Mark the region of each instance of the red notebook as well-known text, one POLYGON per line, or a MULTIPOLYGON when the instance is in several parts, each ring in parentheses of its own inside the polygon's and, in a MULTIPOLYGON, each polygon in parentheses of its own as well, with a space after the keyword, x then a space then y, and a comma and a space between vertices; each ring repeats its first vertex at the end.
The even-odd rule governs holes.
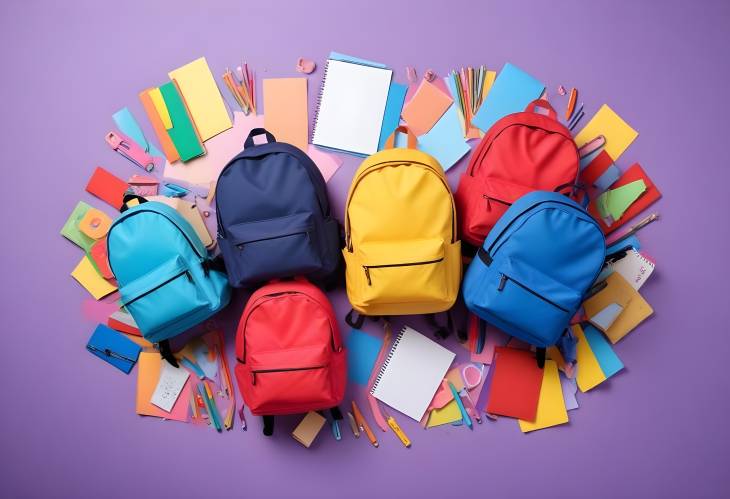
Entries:
POLYGON ((604 223, 596 206, 595 200, 590 203, 588 210, 591 215, 597 220, 603 232, 607 235, 619 228, 647 208, 661 197, 661 193, 637 162, 624 172, 624 173, 611 188, 617 188, 635 181, 642 179, 646 186, 646 190, 624 213, 619 219, 609 226, 604 223))
POLYGON ((118 210, 122 206, 125 193, 129 187, 127 183, 101 167, 97 167, 91 177, 86 187, 87 191, 97 197, 106 202, 118 210))
POLYGON ((486 412, 499 415, 534 421, 536 417, 538 401, 543 377, 543 370, 538 367, 536 359, 532 352, 505 347, 497 347, 495 351, 495 360, 492 366, 493 372, 488 402, 487 401, 486 412))
POLYGON ((607 170, 610 165, 614 163, 613 159, 610 156, 604 149, 580 172, 580 182, 589 187, 593 185, 596 180, 607 170))

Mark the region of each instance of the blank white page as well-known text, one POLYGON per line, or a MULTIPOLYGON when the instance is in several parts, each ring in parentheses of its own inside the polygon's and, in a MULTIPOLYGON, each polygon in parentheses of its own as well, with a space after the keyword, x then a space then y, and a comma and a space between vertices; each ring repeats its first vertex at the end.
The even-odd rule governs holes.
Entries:
POLYGON ((391 70, 329 59, 321 91, 314 127, 312 143, 320 146, 367 155, 376 153, 392 74, 391 70))
POLYGON ((371 391, 377 399, 415 420, 420 421, 455 357, 454 353, 409 327, 405 325, 396 340, 387 359, 384 363, 371 391))

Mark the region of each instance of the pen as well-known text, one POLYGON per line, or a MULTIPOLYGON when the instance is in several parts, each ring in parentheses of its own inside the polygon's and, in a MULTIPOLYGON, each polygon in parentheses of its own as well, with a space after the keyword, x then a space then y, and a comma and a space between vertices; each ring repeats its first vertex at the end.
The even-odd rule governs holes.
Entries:
POLYGON ((332 423, 332 431, 334 436, 337 441, 340 441, 342 437, 341 438, 341 433, 340 429, 339 422, 338 420, 333 420, 332 423))
POLYGON ((385 412, 387 422, 390 427, 398 438, 406 448, 411 448, 411 442, 391 414, 385 412))
POLYGON ((117 359, 126 361, 132 363, 136 361, 133 359, 117 353, 107 348, 103 349, 98 348, 92 345, 87 345, 87 349, 104 354, 105 355, 117 359))
POLYGON ((473 425, 471 419, 468 414, 454 385, 450 382, 448 382, 451 391, 461 413, 465 424, 471 429, 473 429, 473 425))
POLYGON ((347 413, 353 435, 357 438, 361 437, 360 436, 360 435, 357 423, 352 413, 350 412, 349 412, 347 413))
POLYGON ((610 245, 614 245, 630 237, 644 227, 653 222, 659 219, 659 214, 654 213, 646 217, 630 228, 626 233, 622 235, 618 238, 610 243, 610 245))
POLYGON ((353 400, 351 405, 353 410, 354 416, 358 424, 360 431, 365 432, 372 445, 377 448, 379 444, 375 436, 369 426, 367 422, 364 418, 357 405, 355 401, 353 400))
POLYGON ((479 424, 481 424, 481 418, 479 414, 465 389, 460 394, 461 400, 465 407, 468 414, 479 424))

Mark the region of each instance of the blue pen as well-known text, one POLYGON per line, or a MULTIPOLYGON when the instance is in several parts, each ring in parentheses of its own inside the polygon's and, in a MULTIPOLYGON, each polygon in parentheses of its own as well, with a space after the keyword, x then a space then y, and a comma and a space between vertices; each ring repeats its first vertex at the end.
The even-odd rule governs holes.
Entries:
POLYGON ((462 418, 467 426, 471 429, 473 429, 473 425, 471 419, 468 414, 455 387, 451 382, 448 382, 449 387, 457 404, 462 416, 462 418))
POLYGON ((334 436, 336 440, 340 441, 341 439, 341 435, 340 428, 338 420, 333 420, 332 425, 332 431, 334 436))

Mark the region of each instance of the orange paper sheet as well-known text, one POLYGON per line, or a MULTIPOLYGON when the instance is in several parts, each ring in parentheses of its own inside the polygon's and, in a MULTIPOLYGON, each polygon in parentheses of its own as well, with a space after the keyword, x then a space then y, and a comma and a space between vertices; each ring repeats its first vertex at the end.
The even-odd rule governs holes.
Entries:
POLYGON ((408 101, 403 110, 402 115, 409 128, 415 135, 419 136, 428 132, 441 117, 453 102, 452 98, 432 83, 423 79, 421 84, 412 99, 408 101))
POLYGON ((138 373, 136 403, 136 412, 141 415, 152 416, 184 422, 188 421, 189 400, 191 395, 190 384, 192 379, 188 379, 172 409, 169 413, 152 404, 150 400, 159 380, 161 368, 164 361, 158 352, 141 352, 138 361, 138 373))
POLYGON ((264 116, 264 124, 266 129, 273 134, 277 141, 291 144, 306 152, 308 140, 308 116, 307 93, 307 78, 276 78, 263 80, 264 116))

